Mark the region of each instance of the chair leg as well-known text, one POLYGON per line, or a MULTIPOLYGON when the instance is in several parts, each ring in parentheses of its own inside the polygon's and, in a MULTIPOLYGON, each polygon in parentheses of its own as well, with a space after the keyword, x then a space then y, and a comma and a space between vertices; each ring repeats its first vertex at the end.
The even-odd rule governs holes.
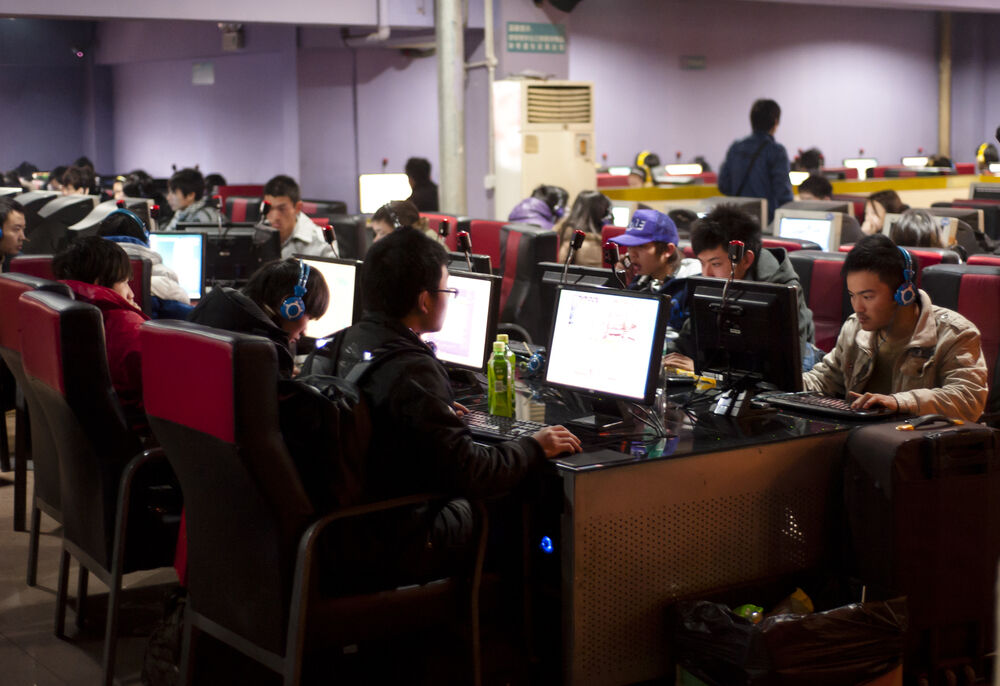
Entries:
POLYGON ((9 438, 7 429, 6 414, 4 411, 2 421, 0 425, 0 471, 6 472, 10 471, 11 466, 10 459, 10 453, 9 438))
POLYGON ((195 632, 193 626, 193 622, 189 615, 185 617, 182 638, 181 658, 179 672, 179 686, 189 686, 192 682, 194 670, 194 648, 195 632))
POLYGON ((40 530, 40 520, 41 512, 35 504, 32 509, 31 518, 31 523, 29 535, 29 549, 27 575, 27 586, 34 587, 37 582, 37 576, 38 554, 40 530))
POLYGON ((77 596, 76 619, 76 628, 81 631, 84 627, 88 593, 88 584, 89 574, 87 568, 80 564, 78 571, 77 596))
POLYGON ((18 395, 18 405, 15 415, 15 447, 13 468, 14 472, 14 491, 13 522, 15 531, 25 531, 27 504, 26 492, 27 488, 26 478, 27 468, 27 463, 30 458, 30 432, 27 410, 19 390, 18 395))
POLYGON ((114 679, 116 651, 118 635, 118 618, 122 581, 121 556, 116 556, 113 566, 110 583, 103 662, 104 686, 113 686, 114 679))
POLYGON ((64 548, 61 553, 58 581, 56 605, 55 632, 56 636, 61 638, 65 637, 65 618, 66 600, 70 560, 69 554, 64 548))

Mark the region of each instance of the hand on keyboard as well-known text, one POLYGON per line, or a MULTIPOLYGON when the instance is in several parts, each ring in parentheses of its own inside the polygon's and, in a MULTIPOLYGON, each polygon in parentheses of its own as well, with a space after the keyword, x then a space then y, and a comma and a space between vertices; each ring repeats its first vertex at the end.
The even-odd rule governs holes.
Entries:
POLYGON ((884 407, 898 413, 900 409, 898 401, 894 396, 872 393, 867 393, 861 394, 854 392, 850 392, 849 397, 852 401, 851 408, 856 410, 871 409, 874 407, 884 407))
POLYGON ((582 451, 580 439, 567 429, 559 424, 554 426, 547 426, 534 434, 533 438, 539 442, 547 458, 552 458, 565 453, 577 453, 582 451))

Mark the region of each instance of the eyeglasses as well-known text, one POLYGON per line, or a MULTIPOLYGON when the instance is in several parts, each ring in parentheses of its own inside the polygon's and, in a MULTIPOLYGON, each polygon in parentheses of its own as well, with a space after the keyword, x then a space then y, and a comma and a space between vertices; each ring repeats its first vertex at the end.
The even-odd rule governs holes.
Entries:
POLYGON ((455 288, 447 288, 445 289, 429 289, 428 288, 429 292, 442 293, 446 293, 450 294, 452 298, 456 298, 459 294, 459 289, 455 288))

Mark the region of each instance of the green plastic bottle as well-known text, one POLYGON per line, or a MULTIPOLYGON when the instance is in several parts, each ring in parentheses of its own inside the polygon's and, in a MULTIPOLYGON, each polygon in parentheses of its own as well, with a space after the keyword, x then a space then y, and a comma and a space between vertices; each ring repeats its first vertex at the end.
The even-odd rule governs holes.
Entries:
MULTIPOLYGON (((505 356, 509 363, 510 363, 513 376, 512 379, 516 379, 517 363, 516 357, 510 348, 509 343, 509 334, 497 334, 496 341, 504 343, 505 349, 505 356)), ((511 386, 512 398, 513 394, 514 386, 512 382, 511 386)))
POLYGON ((493 355, 489 361, 488 372, 488 405, 489 413, 496 416, 513 417, 514 412, 512 392, 513 384, 513 375, 511 367, 505 353, 505 346, 504 342, 496 341, 493 346, 493 355))

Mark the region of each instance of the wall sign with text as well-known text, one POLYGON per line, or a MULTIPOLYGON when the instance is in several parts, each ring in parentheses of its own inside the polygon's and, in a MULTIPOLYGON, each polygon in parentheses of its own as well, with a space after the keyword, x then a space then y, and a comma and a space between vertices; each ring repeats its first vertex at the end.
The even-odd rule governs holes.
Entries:
POLYGON ((547 53, 566 53, 566 34, 564 25, 527 22, 507 22, 507 52, 547 53))

